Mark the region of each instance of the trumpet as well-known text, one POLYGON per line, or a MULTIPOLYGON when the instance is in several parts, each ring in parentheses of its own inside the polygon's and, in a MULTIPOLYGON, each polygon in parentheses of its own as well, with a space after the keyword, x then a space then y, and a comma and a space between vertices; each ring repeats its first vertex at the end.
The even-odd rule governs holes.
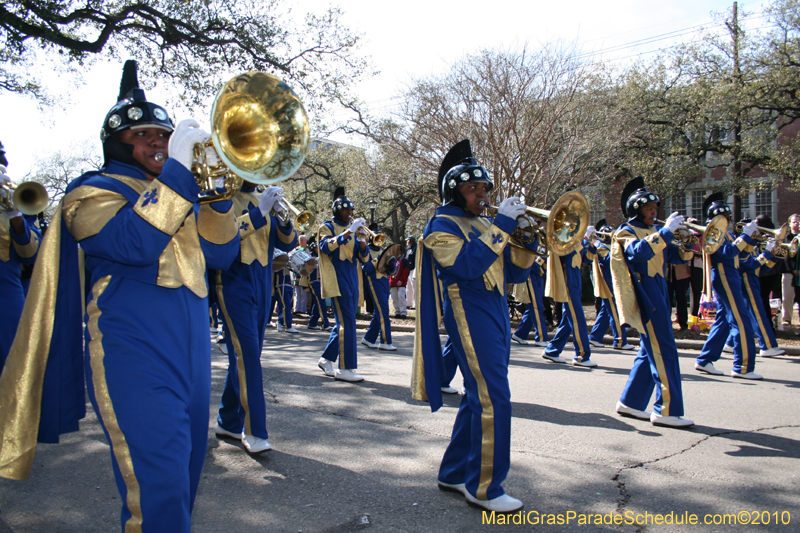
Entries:
POLYGON ((45 188, 39 183, 32 181, 28 181, 15 186, 13 183, 7 183, 0 186, 8 194, 4 197, 0 198, 0 211, 12 211, 15 209, 26 215, 35 215, 43 211, 49 202, 49 197, 45 188))
MULTIPOLYGON (((784 223, 778 230, 756 226, 756 232, 750 237, 760 242, 758 245, 760 251, 764 251, 769 238, 774 238, 777 246, 773 248, 771 254, 777 258, 784 259, 788 256, 793 257, 797 254, 798 246, 797 238, 793 239, 790 243, 783 243, 789 230, 788 224, 784 223)), ((746 222, 740 221, 734 227, 734 233, 738 235, 742 235, 746 222)))
MULTIPOLYGON (((572 191, 565 194, 558 199, 551 210, 547 210, 526 206, 524 218, 528 223, 528 227, 515 229, 511 242, 513 246, 527 249, 523 243, 528 243, 537 237, 545 249, 545 253, 531 252, 542 256, 547 255, 548 251, 558 256, 567 255, 580 246, 586 230, 588 226, 589 208, 588 202, 582 192, 572 191)), ((483 203, 491 216, 496 216, 498 207, 483 203)))
POLYGON ((378 247, 383 247, 386 241, 386 235, 382 233, 376 233, 372 231, 366 226, 361 226, 355 233, 357 238, 364 240, 370 239, 373 244, 378 247))
POLYGON ((276 77, 260 72, 248 72, 236 76, 224 85, 213 102, 211 117, 212 129, 211 140, 204 144, 197 143, 194 147, 195 164, 191 168, 201 189, 199 203, 206 203, 228 199, 240 188, 245 180, 258 185, 268 185, 282 181, 293 175, 303 162, 309 146, 310 124, 302 103, 287 85, 276 77), (215 165, 209 165, 206 156, 205 147, 214 147, 220 161, 215 165), (224 178, 223 192, 217 192, 214 182, 218 178, 224 178))
POLYGON ((594 230, 588 237, 587 235, 587 240, 592 241, 599 239, 604 240, 602 241, 610 242, 613 236, 613 232, 606 232, 594 230))
POLYGON ((285 224, 289 217, 290 211, 294 218, 294 222, 296 229, 302 233, 305 233, 312 225, 315 219, 315 215, 311 211, 307 210, 301 211, 284 198, 281 198, 279 202, 283 209, 276 210, 273 207, 273 212, 281 223, 285 224))
MULTIPOLYGON (((703 226, 685 221, 681 223, 681 226, 674 232, 675 238, 674 243, 685 251, 694 251, 694 247, 699 245, 699 240, 696 234, 701 234, 703 237, 703 251, 708 254, 712 254, 717 251, 724 241, 729 224, 727 218, 723 215, 716 215, 707 226, 703 226)), ((666 222, 655 218, 655 223, 663 226, 666 222)))

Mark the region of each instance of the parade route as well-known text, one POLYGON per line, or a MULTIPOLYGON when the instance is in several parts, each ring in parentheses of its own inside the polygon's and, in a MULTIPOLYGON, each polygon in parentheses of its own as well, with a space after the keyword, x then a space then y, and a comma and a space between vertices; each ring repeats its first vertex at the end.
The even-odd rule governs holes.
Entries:
MULTIPOLYGON (((519 524, 483 523, 486 517, 455 494, 436 489, 438 465, 447 443, 461 396, 445 395, 443 408, 433 415, 426 403, 411 400, 409 389, 414 333, 398 332, 392 336, 398 352, 377 351, 359 345, 359 372, 366 381, 353 384, 326 378, 315 365, 329 335, 298 326, 302 333, 292 335, 268 329, 262 359, 271 451, 250 457, 238 441, 216 438, 212 431, 229 360, 212 342, 212 391, 208 453, 193 514, 193 532, 200 533, 330 533, 367 530, 384 532, 561 531, 797 531, 800 527, 800 421, 796 410, 800 385, 800 357, 759 358, 755 371, 765 376, 760 382, 731 379, 731 353, 715 364, 726 376, 711 376, 694 371, 695 350, 680 349, 686 417, 696 422, 688 431, 655 427, 648 422, 617 416, 614 409, 636 353, 592 348, 592 357, 600 366, 593 370, 549 363, 540 357, 542 348, 512 344, 510 371, 513 411, 510 473, 503 487, 526 504, 519 524), (619 518, 630 523, 582 525, 580 519, 599 520, 619 518), (648 520, 670 520, 672 524, 641 523, 648 520), (696 517, 697 525, 675 524, 696 517)), ((61 445, 39 445, 31 477, 23 482, 0 479, 0 532, 105 532, 119 530, 119 496, 113 480, 107 442, 90 407, 80 432, 66 435, 61 445)))

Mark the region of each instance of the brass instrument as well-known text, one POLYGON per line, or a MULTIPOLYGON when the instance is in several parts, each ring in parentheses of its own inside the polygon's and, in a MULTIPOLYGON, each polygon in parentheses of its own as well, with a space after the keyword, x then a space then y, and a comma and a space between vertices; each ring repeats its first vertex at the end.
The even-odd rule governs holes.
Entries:
MULTIPOLYGON (((784 259, 788 256, 793 257, 797 254, 798 246, 797 238, 793 239, 790 243, 783 242, 789 230, 788 224, 784 223, 778 230, 756 226, 757 231, 750 237, 759 242, 759 251, 764 251, 769 238, 775 239, 776 245, 771 252, 773 256, 780 259, 784 259)), ((740 220, 734 227, 734 232, 737 236, 742 234, 746 223, 740 220)))
POLYGON ((12 211, 15 209, 25 215, 36 215, 44 210, 49 202, 49 196, 44 186, 37 182, 31 181, 16 185, 9 183, 3 184, 0 188, 4 189, 7 193, 6 197, 0 199, 0 211, 12 211))
MULTIPOLYGON (((535 254, 545 256, 549 252, 559 256, 567 255, 579 247, 586 231, 590 211, 588 202, 583 194, 576 191, 572 191, 565 194, 558 199, 551 210, 547 210, 526 206, 524 216, 528 220, 530 227, 514 233, 510 245, 528 250, 523 243, 531 242, 535 236, 547 251, 543 253, 530 251, 535 254)), ((492 216, 496 215, 498 207, 484 204, 492 216)))
POLYGON ((315 220, 315 216, 311 211, 307 210, 301 211, 284 198, 282 198, 279 202, 283 207, 283 209, 276 211, 273 207, 273 211, 276 215, 281 223, 285 224, 288 219, 290 211, 294 216, 294 224, 297 230, 304 234, 309 229, 315 220))
POLYGON ((370 239, 371 243, 380 248, 383 247, 386 241, 386 235, 382 233, 376 233, 372 231, 366 226, 362 226, 356 233, 356 236, 361 239, 364 240, 370 239))
POLYGON ((606 232, 594 230, 587 238, 587 240, 592 241, 598 239, 603 240, 610 243, 613 236, 613 232, 606 232))
POLYGON ((293 175, 303 162, 309 146, 310 124, 302 103, 288 86, 278 78, 262 72, 248 72, 236 76, 223 86, 214 101, 211 114, 211 140, 204 145, 199 143, 194 146, 195 163, 192 168, 201 189, 199 202, 204 203, 227 199, 242 186, 244 181, 259 185, 268 185, 282 181, 293 175), (205 153, 206 146, 213 146, 220 160, 217 165, 209 165, 205 153), (218 178, 224 178, 223 192, 217 192, 214 182, 218 178))
MULTIPOLYGON (((686 251, 693 251, 695 246, 699 245, 699 241, 695 233, 703 235, 703 241, 702 248, 705 253, 712 254, 717 251, 724 241, 728 228, 728 219, 723 215, 716 215, 707 226, 703 226, 685 221, 681 222, 681 226, 674 232, 675 238, 672 242, 686 251)), ((666 221, 656 219, 654 223, 664 225, 666 221)))

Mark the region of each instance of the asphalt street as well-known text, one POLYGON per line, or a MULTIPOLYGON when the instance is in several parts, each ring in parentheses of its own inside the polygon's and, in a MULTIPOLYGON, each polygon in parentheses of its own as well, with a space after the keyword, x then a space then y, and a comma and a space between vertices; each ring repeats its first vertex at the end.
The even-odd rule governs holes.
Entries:
MULTIPOLYGON (((592 370, 550 363, 540 357, 542 348, 512 344, 510 374, 513 408, 511 471, 503 487, 525 503, 524 514, 509 518, 523 523, 504 525, 465 503, 462 497, 436 489, 437 467, 449 439, 460 396, 446 396, 444 408, 433 415, 427 405, 409 398, 413 332, 395 332, 396 353, 359 348, 359 371, 367 380, 355 385, 325 377, 315 365, 329 335, 299 326, 301 333, 295 335, 268 330, 262 357, 272 451, 254 456, 245 453, 240 442, 210 435, 204 473, 193 513, 193 533, 316 532, 378 531, 383 532, 564 531, 800 531, 800 420, 797 416, 800 356, 759 359, 755 370, 766 378, 759 383, 698 374, 693 367, 697 350, 680 349, 686 414, 697 424, 690 430, 659 428, 647 422, 617 416, 613 409, 626 380, 635 353, 593 348, 592 358, 601 366, 592 370), (607 522, 593 525, 581 524, 582 520, 607 522), (679 526, 694 517, 699 524, 679 526)), ((119 532, 119 498, 112 475, 108 446, 90 406, 80 432, 67 435, 59 445, 39 445, 31 478, 22 482, 0 479, 0 532, 119 532)), ((212 395, 208 426, 213 427, 228 360, 213 344, 212 395)), ((732 363, 729 353, 716 366, 729 374, 732 363)))

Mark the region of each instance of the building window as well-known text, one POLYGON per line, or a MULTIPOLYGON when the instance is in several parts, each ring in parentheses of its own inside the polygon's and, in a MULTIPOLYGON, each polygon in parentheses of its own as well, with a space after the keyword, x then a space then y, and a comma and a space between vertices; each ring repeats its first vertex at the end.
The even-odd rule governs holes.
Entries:
POLYGON ((666 215, 668 215, 674 212, 678 212, 680 214, 685 215, 686 211, 686 196, 684 193, 680 193, 673 196, 669 199, 669 204, 666 215))
POLYGON ((745 194, 740 197, 740 201, 741 211, 742 218, 749 218, 753 219, 752 215, 750 211, 750 194, 745 194))
POLYGON ((691 196, 691 213, 687 216, 695 218, 702 221, 706 218, 704 213, 702 213, 702 205, 705 198, 705 191, 701 190, 699 191, 692 191, 691 196))
POLYGON ((773 200, 773 191, 769 190, 770 191, 757 191, 755 194, 755 216, 764 215, 770 218, 771 221, 774 221, 773 208, 774 203, 773 200))
POLYGON ((592 195, 587 195, 591 198, 590 207, 590 214, 589 223, 593 225, 597 223, 600 220, 606 218, 606 208, 603 196, 600 194, 594 194, 592 195))

